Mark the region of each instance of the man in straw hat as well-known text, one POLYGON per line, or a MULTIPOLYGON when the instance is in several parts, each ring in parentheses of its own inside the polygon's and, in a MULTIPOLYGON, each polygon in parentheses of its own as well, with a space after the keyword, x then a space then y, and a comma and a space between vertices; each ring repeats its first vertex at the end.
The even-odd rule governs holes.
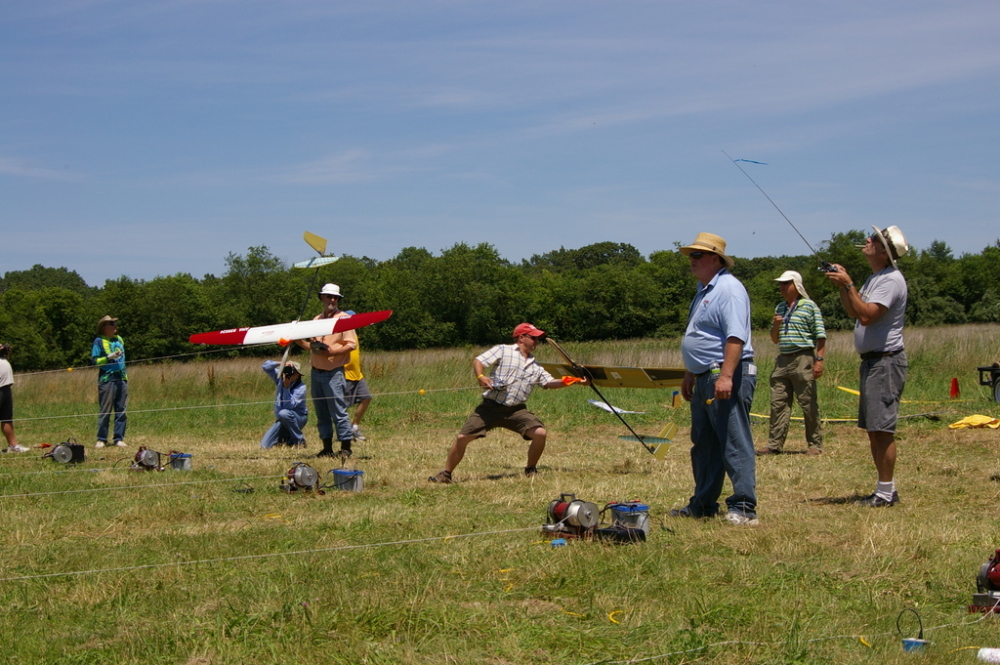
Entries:
POLYGON ((97 327, 97 336, 94 340, 91 355, 93 364, 99 368, 98 377, 98 388, 100 411, 99 415, 96 448, 101 448, 107 445, 111 413, 115 414, 113 433, 114 446, 125 447, 125 437, 127 422, 128 382, 125 361, 125 352, 123 340, 117 333, 117 319, 107 315, 99 320, 97 327))
POLYGON ((691 403, 692 439, 691 457, 695 486, 694 493, 686 507, 670 511, 672 516, 701 518, 718 515, 720 507, 718 502, 726 474, 732 482, 733 494, 726 499, 727 509, 726 519, 736 525, 757 525, 755 482, 755 457, 749 415, 755 389, 757 369, 753 361, 750 330, 750 302, 746 289, 730 272, 734 262, 726 253, 726 243, 720 236, 699 232, 695 242, 678 250, 689 258, 691 271, 700 284, 690 306, 688 322, 681 348, 686 371, 681 388, 682 396, 691 403))
MULTIPOLYGON (((476 357, 472 364, 479 387, 483 389, 482 401, 468 418, 448 453, 444 469, 437 474, 428 478, 430 482, 448 484, 453 482, 452 473, 463 458, 469 444, 476 439, 485 437, 487 431, 499 427, 518 433, 529 443, 524 476, 533 477, 538 473, 536 466, 546 446, 547 431, 541 420, 526 408, 525 402, 536 386, 548 389, 560 389, 570 384, 554 378, 537 363, 533 353, 540 344, 544 342, 546 333, 530 323, 521 323, 514 328, 512 335, 515 343, 497 345, 476 357)), ((581 385, 587 385, 587 380, 582 380, 581 385)))
POLYGON ((861 247, 872 271, 859 291, 842 265, 835 265, 837 271, 826 273, 829 280, 839 288, 840 299, 848 315, 856 319, 854 335, 855 347, 861 358, 858 426, 867 431, 872 455, 878 476, 876 492, 858 501, 861 505, 872 507, 889 507, 900 501, 894 482, 894 469, 897 453, 894 434, 896 429, 899 404, 906 380, 907 366, 902 333, 908 293, 906 281, 897 267, 897 259, 908 251, 907 241, 898 227, 890 226, 881 230, 873 225, 874 232, 861 247))
POLYGON ((777 278, 783 299, 776 308, 772 323, 771 340, 779 346, 779 355, 770 379, 771 395, 770 428, 768 446, 757 451, 758 455, 781 454, 787 434, 793 398, 797 398, 804 415, 808 455, 822 454, 823 441, 815 385, 823 372, 826 335, 822 314, 815 302, 810 299, 802 283, 802 277, 797 271, 787 270, 777 278))

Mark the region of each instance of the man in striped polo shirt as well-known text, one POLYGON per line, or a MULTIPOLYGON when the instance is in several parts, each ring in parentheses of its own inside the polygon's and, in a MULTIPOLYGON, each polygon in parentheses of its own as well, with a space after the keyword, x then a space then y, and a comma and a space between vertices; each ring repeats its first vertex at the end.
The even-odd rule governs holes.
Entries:
POLYGON ((816 391, 816 381, 823 374, 826 335, 822 315, 817 305, 809 297, 803 286, 800 273, 789 269, 776 279, 779 284, 783 300, 776 308, 771 331, 771 340, 779 346, 779 354, 770 380, 771 396, 770 428, 768 446, 757 451, 758 455, 781 454, 787 434, 793 398, 797 399, 804 415, 808 455, 822 454, 822 433, 816 391))

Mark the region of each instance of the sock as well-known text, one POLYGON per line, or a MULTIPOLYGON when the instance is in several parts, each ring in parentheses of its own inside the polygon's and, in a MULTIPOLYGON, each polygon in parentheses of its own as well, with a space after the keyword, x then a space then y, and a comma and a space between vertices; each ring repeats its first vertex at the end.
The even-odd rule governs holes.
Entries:
POLYGON ((894 481, 883 482, 878 481, 875 494, 890 502, 895 491, 894 481))
POLYGON ((341 450, 351 451, 352 440, 350 439, 341 441, 340 440, 341 450))
POLYGON ((326 438, 322 440, 323 448, 323 452, 328 452, 332 453, 333 449, 332 438, 326 438))

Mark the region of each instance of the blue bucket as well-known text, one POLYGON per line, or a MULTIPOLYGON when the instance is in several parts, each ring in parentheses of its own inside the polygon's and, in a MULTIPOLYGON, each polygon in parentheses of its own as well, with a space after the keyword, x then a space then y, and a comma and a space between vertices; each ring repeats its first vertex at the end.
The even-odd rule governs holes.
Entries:
POLYGON ((342 491, 348 491, 361 492, 363 489, 363 471, 358 470, 338 469, 332 471, 335 488, 342 491))
POLYGON ((171 453, 169 456, 170 467, 174 470, 192 470, 192 457, 190 454, 180 453, 171 453))

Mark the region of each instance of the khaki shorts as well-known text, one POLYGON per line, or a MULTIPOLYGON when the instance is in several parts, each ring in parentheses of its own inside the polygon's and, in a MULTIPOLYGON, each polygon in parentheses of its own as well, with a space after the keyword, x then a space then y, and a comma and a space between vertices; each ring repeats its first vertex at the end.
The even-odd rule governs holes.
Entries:
POLYGON ((492 400, 484 400, 469 417, 460 431, 460 435, 482 438, 488 430, 500 427, 519 433, 525 440, 530 440, 529 432, 538 427, 544 427, 543 423, 532 413, 528 411, 523 403, 512 406, 503 406, 492 400))

